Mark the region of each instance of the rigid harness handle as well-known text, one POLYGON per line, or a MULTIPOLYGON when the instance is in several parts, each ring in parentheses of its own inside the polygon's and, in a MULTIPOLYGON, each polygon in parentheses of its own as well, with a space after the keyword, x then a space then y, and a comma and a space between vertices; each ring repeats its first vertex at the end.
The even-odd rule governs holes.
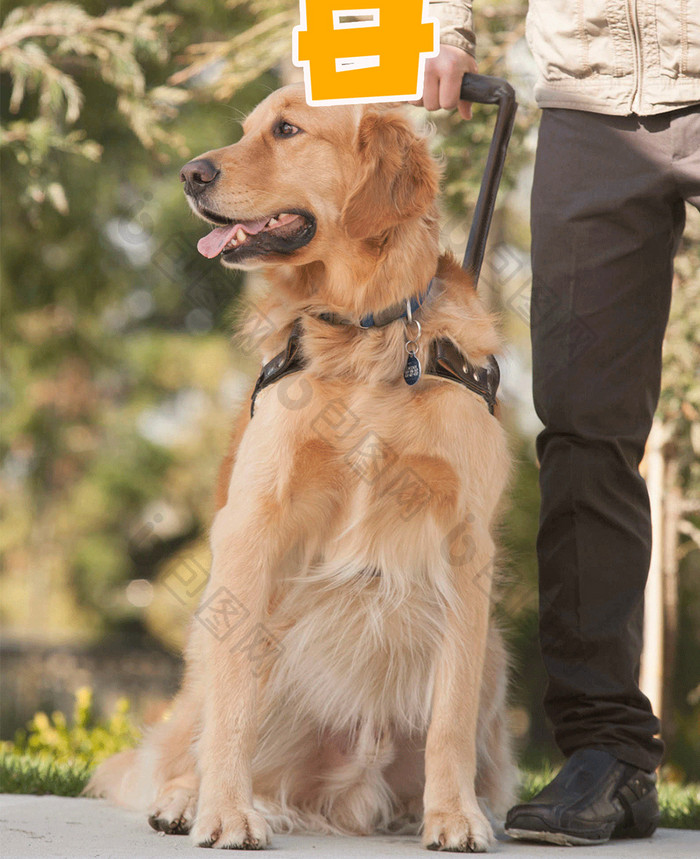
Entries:
POLYGON ((498 110, 493 134, 472 222, 462 267, 471 274, 475 288, 478 281, 483 260, 489 231, 508 146, 512 132, 517 106, 514 88, 502 78, 475 74, 464 74, 460 96, 462 100, 483 104, 498 104, 498 110))

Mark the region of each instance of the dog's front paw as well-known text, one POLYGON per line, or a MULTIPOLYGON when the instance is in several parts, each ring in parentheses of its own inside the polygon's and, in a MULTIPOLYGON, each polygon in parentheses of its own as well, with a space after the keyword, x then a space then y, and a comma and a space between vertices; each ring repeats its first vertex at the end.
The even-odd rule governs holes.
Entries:
POLYGON ((187 834, 190 830, 194 821, 197 798, 197 791, 186 788, 177 788, 170 791, 165 791, 160 794, 150 811, 148 821, 153 829, 169 834, 187 834))
POLYGON ((422 840, 423 846, 431 850, 438 850, 456 852, 487 852, 493 840, 493 834, 490 824, 478 808, 464 812, 427 812, 424 817, 423 836, 422 840))
POLYGON ((251 850, 262 849, 268 845, 271 837, 271 830, 265 818, 254 809, 239 809, 235 807, 216 811, 203 808, 198 810, 196 820, 190 834, 191 839, 195 845, 202 847, 213 847, 225 849, 247 849, 251 850))

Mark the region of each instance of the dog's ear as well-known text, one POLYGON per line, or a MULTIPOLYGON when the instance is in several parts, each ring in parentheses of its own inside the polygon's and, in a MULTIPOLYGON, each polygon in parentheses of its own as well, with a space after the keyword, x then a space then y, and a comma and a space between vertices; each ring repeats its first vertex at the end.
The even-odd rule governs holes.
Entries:
POLYGON ((361 120, 357 134, 356 143, 360 167, 356 183, 350 192, 341 214, 341 221, 347 233, 353 238, 370 238, 403 221, 424 214, 437 196, 440 172, 430 154, 426 139, 418 136, 409 119, 396 110, 386 111, 369 109, 361 120))

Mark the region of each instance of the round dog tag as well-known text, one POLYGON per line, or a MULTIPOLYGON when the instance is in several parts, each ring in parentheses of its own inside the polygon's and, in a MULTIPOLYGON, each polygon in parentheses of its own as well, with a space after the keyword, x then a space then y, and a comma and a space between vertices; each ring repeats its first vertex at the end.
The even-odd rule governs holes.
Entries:
POLYGON ((417 358, 415 354, 409 354, 404 372, 404 380, 409 385, 413 385, 420 379, 421 373, 421 367, 419 359, 417 358))

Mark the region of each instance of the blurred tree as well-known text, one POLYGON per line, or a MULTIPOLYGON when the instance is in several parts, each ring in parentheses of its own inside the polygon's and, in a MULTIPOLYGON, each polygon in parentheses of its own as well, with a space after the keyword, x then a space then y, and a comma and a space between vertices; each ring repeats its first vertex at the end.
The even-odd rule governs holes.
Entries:
MULTIPOLYGON (((183 201, 177 172, 185 153, 233 142, 241 133, 227 104, 200 103, 187 89, 163 86, 192 32, 202 37, 250 25, 246 15, 233 18, 217 3, 170 2, 166 13, 155 1, 112 7, 96 2, 29 7, 7 4, 0 40, 3 46, 0 88, 3 242, 3 374, 0 398, 4 413, 0 446, 0 550, 4 558, 2 619, 7 632, 38 637, 94 637, 109 629, 144 634, 143 608, 130 600, 129 581, 154 576, 159 561, 206 527, 217 452, 225 443, 227 415, 243 377, 244 356, 230 354, 222 332, 229 329, 226 313, 240 286, 240 278, 208 264, 195 252, 200 229, 183 201)), ((238 105, 246 111, 260 98, 257 91, 239 94, 238 105)))
POLYGON ((299 0, 226 0, 225 6, 231 10, 246 10, 253 18, 253 25, 232 36, 227 32, 224 37, 188 45, 184 57, 186 66, 171 76, 170 84, 180 84, 187 83, 207 90, 217 100, 230 100, 247 84, 256 80, 265 72, 288 60, 291 53, 291 40, 292 28, 299 23, 299 0))
POLYGON ((55 156, 59 153, 68 153, 98 161, 104 147, 78 126, 84 101, 84 94, 75 75, 95 77, 115 91, 117 108, 145 148, 163 147, 184 150, 184 140, 163 128, 163 121, 174 117, 180 104, 187 99, 187 92, 173 87, 147 85, 144 65, 150 60, 162 65, 169 57, 168 37, 176 23, 175 15, 150 11, 163 5, 163 0, 141 0, 131 6, 110 9, 102 14, 93 16, 76 4, 65 2, 48 3, 42 6, 21 6, 8 13, 0 33, 0 71, 8 73, 12 81, 9 102, 9 114, 18 115, 27 100, 32 102, 26 116, 9 121, 0 134, 0 146, 7 147, 17 160, 22 181, 20 204, 30 207, 36 217, 36 205, 48 200, 62 215, 68 212, 68 204, 55 156))
POLYGON ((688 206, 688 219, 677 263, 672 306, 664 347, 663 387, 645 459, 654 531, 654 542, 645 609, 645 646, 641 669, 641 685, 662 717, 665 738, 671 748, 685 749, 684 760, 696 761, 693 775, 700 773, 700 702, 697 665, 700 658, 700 628, 690 618, 697 617, 700 583, 700 340, 700 213, 688 206), (679 639, 683 642, 682 655, 678 659, 679 639), (679 591, 686 593, 686 601, 679 601, 679 591))

